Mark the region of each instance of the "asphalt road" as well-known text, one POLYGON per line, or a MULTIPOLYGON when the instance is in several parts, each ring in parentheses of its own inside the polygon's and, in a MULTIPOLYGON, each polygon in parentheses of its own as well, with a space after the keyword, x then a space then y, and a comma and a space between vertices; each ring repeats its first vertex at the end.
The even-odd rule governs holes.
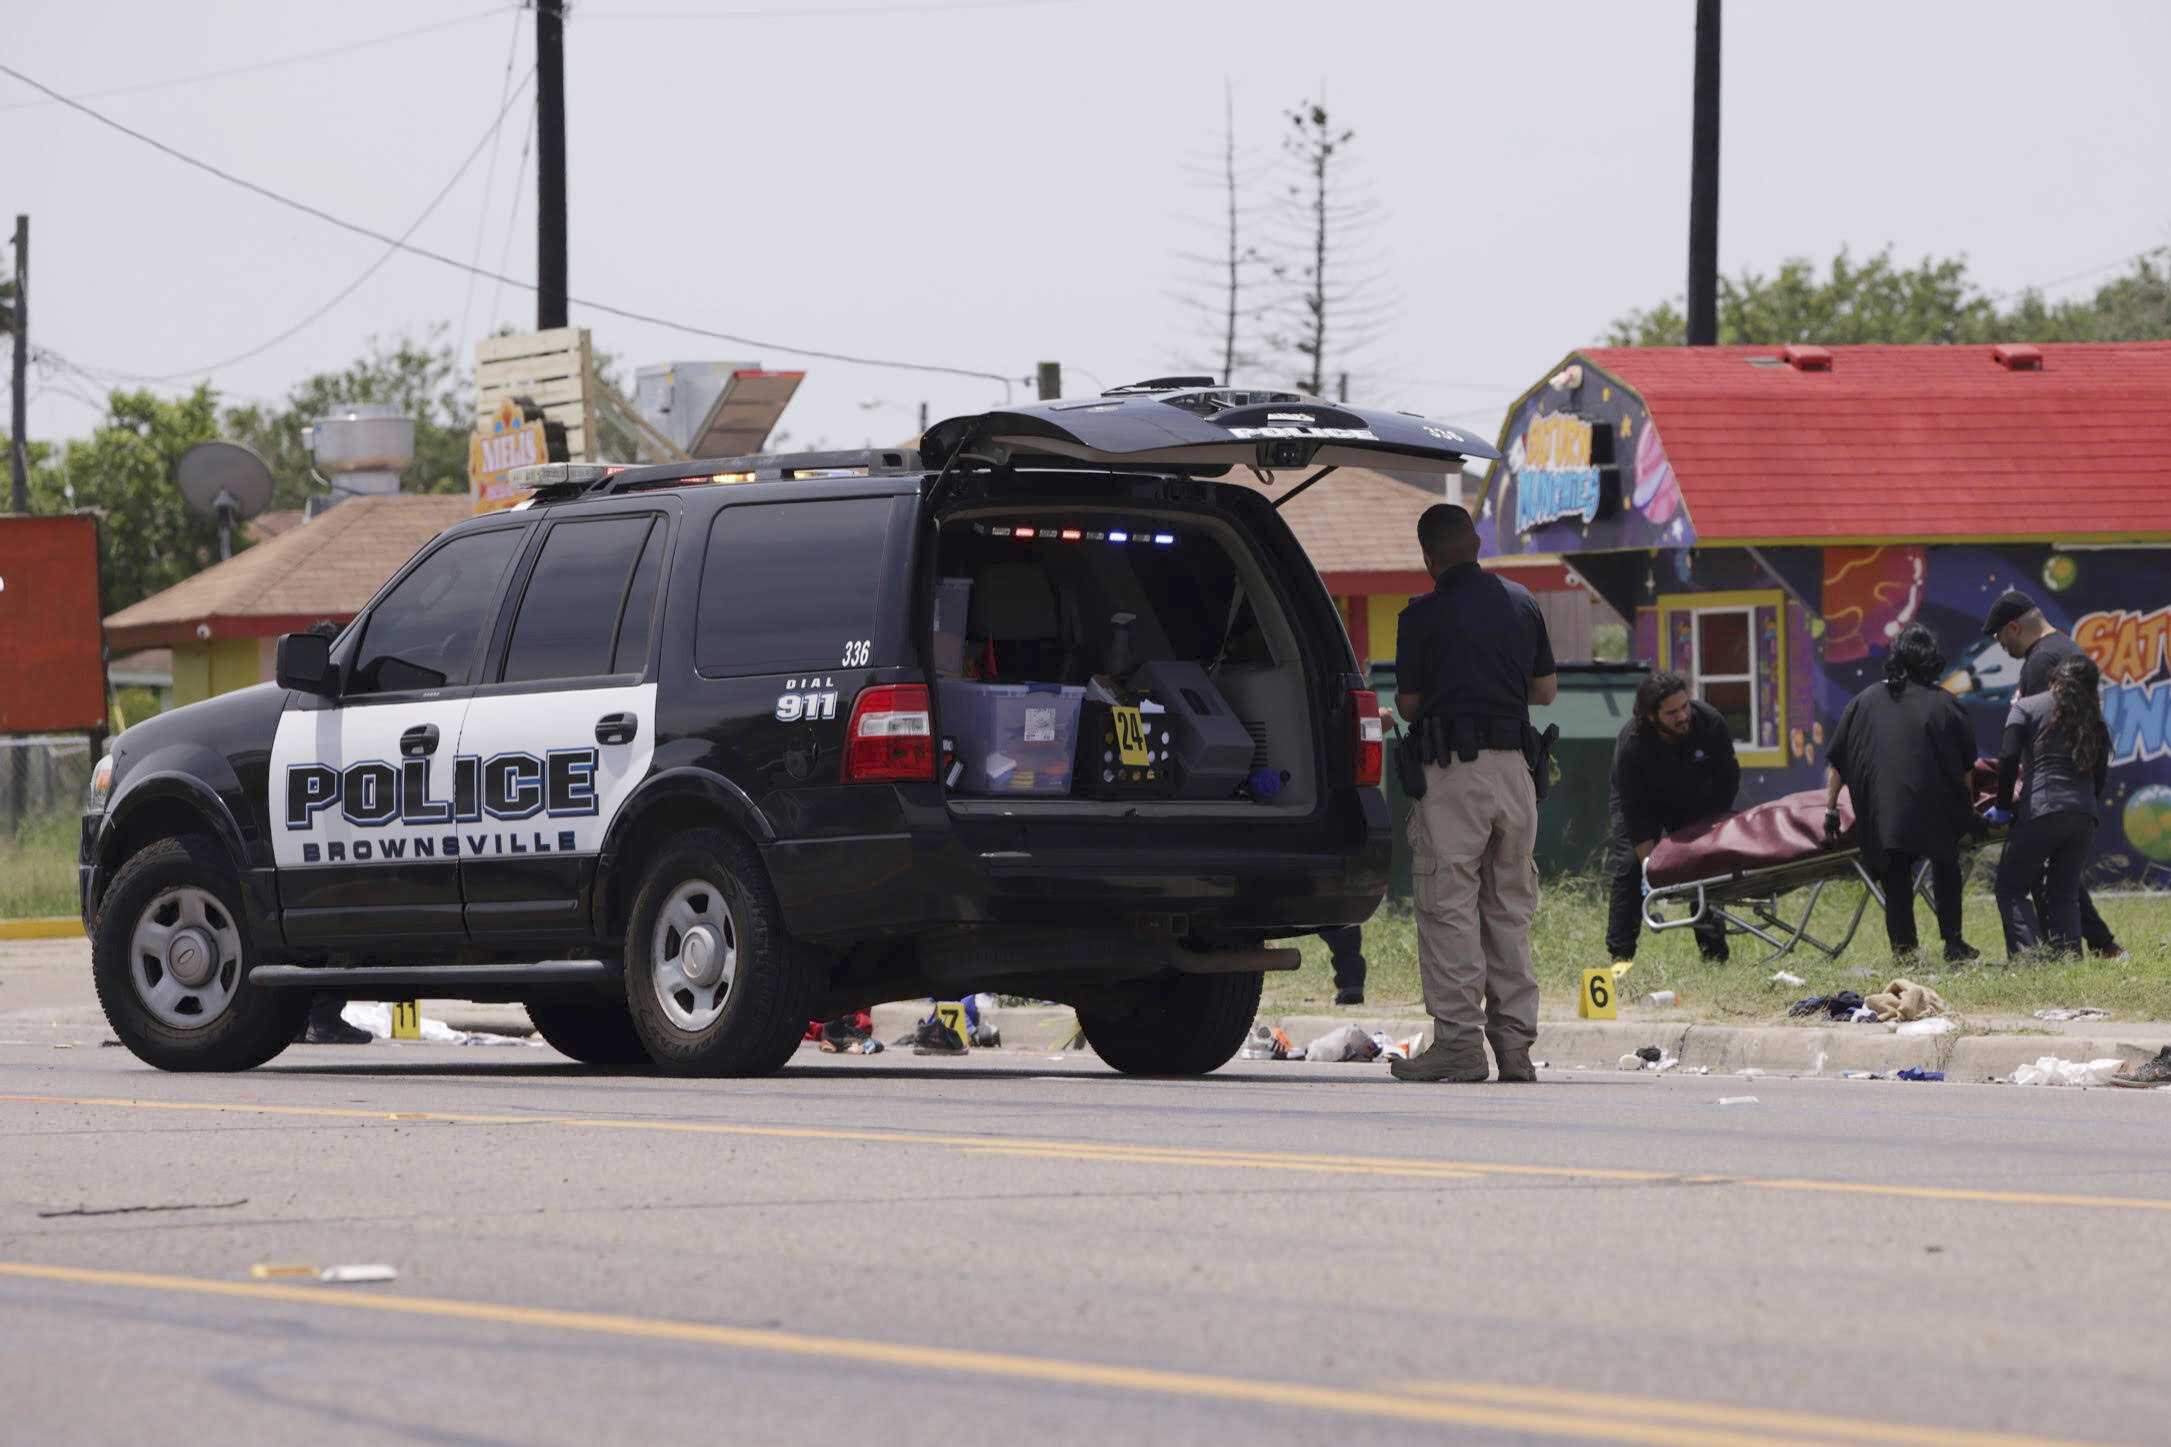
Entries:
POLYGON ((693 1082, 575 1068, 543 1047, 299 1047, 248 1077, 161 1076, 84 1029, 16 1010, 0 1020, 0 1439, 19 1442, 916 1443, 1535 1441, 1965 1443, 2020 1440, 2163 1441, 2171 1407, 2161 1348, 2171 1333, 2171 1093, 1564 1073, 1527 1088, 1400 1086, 1377 1067, 1238 1064, 1203 1082, 1128 1081, 1084 1057, 988 1051, 958 1062, 813 1054, 767 1081, 693 1082), (258 1264, 392 1264, 386 1285, 251 1280, 258 1264))

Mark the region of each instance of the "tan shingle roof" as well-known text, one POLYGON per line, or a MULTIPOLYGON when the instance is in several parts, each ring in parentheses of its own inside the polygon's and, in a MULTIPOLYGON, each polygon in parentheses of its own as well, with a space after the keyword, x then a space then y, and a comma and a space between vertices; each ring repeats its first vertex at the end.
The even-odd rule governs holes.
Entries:
MULTIPOLYGON (((1428 505, 1449 500, 1444 483, 1435 480, 1430 488, 1423 488, 1371 469, 1342 467, 1288 503, 1282 512, 1315 567, 1322 574, 1373 573, 1423 573, 1424 563, 1416 538, 1416 521, 1428 505)), ((1302 474, 1280 475, 1268 496, 1278 496, 1302 480, 1302 474)), ((1248 471, 1237 470, 1222 480, 1258 487, 1248 471)))
POLYGON ((261 543, 106 618, 107 645, 116 652, 194 639, 197 624, 209 624, 213 636, 258 636, 303 627, 320 618, 343 622, 357 612, 379 585, 431 538, 473 512, 469 497, 457 494, 353 497, 308 523, 261 543))

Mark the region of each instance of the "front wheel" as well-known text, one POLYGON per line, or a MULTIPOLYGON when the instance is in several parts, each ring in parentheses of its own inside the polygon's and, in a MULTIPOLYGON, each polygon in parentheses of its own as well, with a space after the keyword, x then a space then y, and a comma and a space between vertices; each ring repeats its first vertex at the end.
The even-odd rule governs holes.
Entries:
POLYGON ((1079 1024, 1090 1047, 1112 1068, 1130 1075, 1205 1075, 1235 1056, 1258 1012, 1263 986, 1263 972, 1240 972, 1223 974, 1178 975, 1150 984, 1122 1007, 1104 1012, 1079 1010, 1079 1024))
POLYGON ((761 861, 751 845, 720 830, 693 830, 679 837, 657 854, 644 870, 626 934, 624 970, 628 1013, 648 1056, 663 1070, 684 1075, 739 1076, 768 1074, 780 1069, 798 1047, 823 982, 787 935, 761 861))
POLYGON ((94 985, 108 1022, 122 1043, 145 1062, 170 1071, 240 1071, 268 1062, 296 1037, 308 1013, 308 993, 257 988, 250 981, 251 950, 238 880, 222 848, 209 836, 191 835, 157 841, 136 853, 120 868, 101 905, 92 934, 94 985))

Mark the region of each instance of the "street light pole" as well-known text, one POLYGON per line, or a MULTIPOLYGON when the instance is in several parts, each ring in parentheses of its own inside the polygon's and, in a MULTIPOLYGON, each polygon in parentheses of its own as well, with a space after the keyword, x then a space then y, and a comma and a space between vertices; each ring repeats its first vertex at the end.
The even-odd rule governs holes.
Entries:
POLYGON ((538 89, 537 138, 538 170, 538 331, 567 326, 567 220, 563 42, 564 0, 536 0, 536 46, 538 89))
POLYGON ((28 278, 29 216, 19 214, 16 218, 14 238, 15 284, 10 326, 13 345, 13 363, 10 442, 11 465, 11 510, 25 515, 29 510, 27 438, 28 310, 28 278))

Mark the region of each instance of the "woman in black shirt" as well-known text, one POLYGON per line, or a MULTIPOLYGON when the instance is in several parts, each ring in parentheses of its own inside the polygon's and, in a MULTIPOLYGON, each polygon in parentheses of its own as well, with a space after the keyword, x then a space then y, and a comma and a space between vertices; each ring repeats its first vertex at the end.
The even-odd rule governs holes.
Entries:
MULTIPOLYGON (((1842 781, 1852 797, 1863 861, 1883 892, 1888 939, 1895 957, 1916 951, 1918 943, 1914 913, 1915 871, 1923 861, 1930 864, 1933 902, 1947 962, 1971 960, 1980 954, 1962 938, 1962 881, 1957 857, 1961 840, 1978 827, 1968 780, 1974 757, 1973 735, 1960 703, 1938 684, 1945 666, 1933 635, 1919 624, 1902 630, 1886 659, 1887 680, 1863 690, 1844 710, 1828 750, 1828 805, 1835 808, 1842 781)), ((1828 814, 1828 830, 1835 828, 1836 812, 1828 814)))
POLYGON ((2017 955, 2048 942, 2060 953, 2079 953, 2078 895, 2081 877, 2099 820, 2099 802, 2108 782, 2109 736, 2101 711, 2099 668, 2086 656, 2076 656, 2058 663, 2046 692, 2016 699, 2008 714, 2000 751, 1997 811, 2015 819, 1998 871, 1996 890, 2009 955, 2017 955), (2029 892, 2038 881, 2045 882, 2048 918, 2040 918, 2029 892), (2013 806, 2016 776, 2021 784, 2017 809, 2013 806))

